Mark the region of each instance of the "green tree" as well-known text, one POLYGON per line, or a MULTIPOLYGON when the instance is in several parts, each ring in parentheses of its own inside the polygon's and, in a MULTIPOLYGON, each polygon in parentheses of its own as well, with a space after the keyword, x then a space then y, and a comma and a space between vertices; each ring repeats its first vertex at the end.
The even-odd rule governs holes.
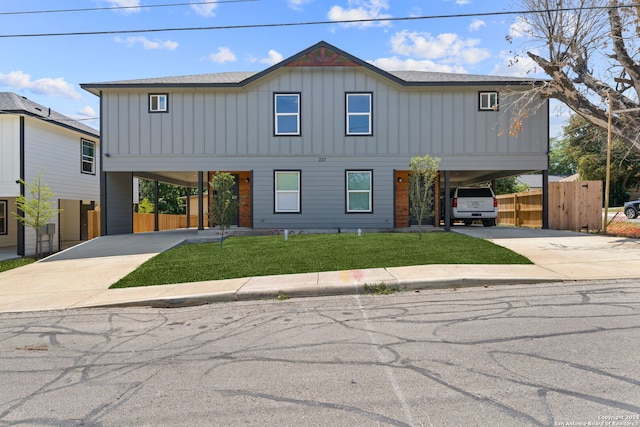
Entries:
POLYGON ((528 185, 521 183, 517 181, 516 177, 508 177, 502 179, 496 180, 494 191, 496 195, 517 193, 526 191, 529 189, 528 185))
POLYGON ((577 168, 572 157, 570 155, 569 144, 569 140, 565 138, 561 138, 553 137, 550 142, 549 163, 549 174, 554 175, 564 175, 568 176, 577 173, 577 168))
MULTIPOLYGON (((563 137, 566 141, 566 155, 571 162, 577 165, 577 169, 581 180, 606 180, 607 132, 587 121, 579 115, 573 115, 564 130, 563 137)), ((617 138, 613 138, 611 149, 610 188, 610 206, 620 206, 629 199, 628 189, 640 186, 640 154, 634 150, 630 149, 627 143, 617 138)))
POLYGON ((44 179, 44 171, 41 169, 30 184, 21 179, 19 181, 27 190, 30 196, 21 195, 16 198, 16 206, 19 212, 14 214, 16 219, 26 227, 34 229, 36 236, 36 258, 39 259, 41 255, 38 243, 40 235, 40 227, 46 226, 47 223, 58 214, 61 210, 53 207, 51 200, 55 195, 46 183, 44 179))
POLYGON ((147 198, 145 196, 138 205, 138 212, 141 213, 153 213, 155 208, 154 204, 147 198))
MULTIPOLYGON (((186 214, 186 202, 180 198, 186 196, 187 192, 187 188, 160 182, 158 185, 158 202, 156 208, 159 214, 186 214)), ((155 199, 154 189, 155 187, 155 182, 147 180, 140 180, 140 200, 148 199, 152 204, 155 199)))
POLYGON ((424 157, 416 156, 412 157, 410 161, 409 186, 410 213, 418 221, 419 239, 422 240, 422 221, 428 217, 433 215, 434 193, 433 185, 438 172, 440 158, 425 155, 424 157))
POLYGON ((234 195, 233 190, 235 183, 235 179, 232 174, 225 172, 215 172, 209 184, 212 193, 211 198, 211 204, 209 210, 209 215, 211 219, 221 230, 220 244, 220 248, 222 248, 224 237, 224 232, 230 225, 234 215, 240 203, 238 196, 234 195))

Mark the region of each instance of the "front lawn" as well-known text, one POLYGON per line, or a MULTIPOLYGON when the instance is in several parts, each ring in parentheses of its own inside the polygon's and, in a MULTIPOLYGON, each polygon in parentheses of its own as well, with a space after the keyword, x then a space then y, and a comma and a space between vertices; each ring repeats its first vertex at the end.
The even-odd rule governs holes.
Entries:
POLYGON ((32 258, 17 258, 8 260, 0 261, 0 272, 1 272, 33 263, 35 260, 32 258))
POLYGON ((354 234, 326 234, 291 236, 287 242, 280 236, 248 236, 227 238, 221 250, 218 243, 186 244, 160 254, 148 261, 135 271, 114 284, 111 288, 120 288, 271 275, 431 264, 532 264, 527 258, 485 240, 453 233, 439 232, 424 233, 421 242, 417 234, 401 233, 366 233, 359 237, 354 234))

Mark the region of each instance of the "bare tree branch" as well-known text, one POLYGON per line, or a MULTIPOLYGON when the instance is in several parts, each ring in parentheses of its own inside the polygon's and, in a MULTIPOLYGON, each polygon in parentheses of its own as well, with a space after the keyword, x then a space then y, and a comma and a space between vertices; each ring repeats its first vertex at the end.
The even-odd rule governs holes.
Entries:
MULTIPOLYGON (((640 66, 635 58, 638 47, 640 7, 623 5, 617 0, 608 0, 608 9, 594 8, 603 4, 598 0, 521 0, 523 7, 533 12, 524 19, 528 25, 526 35, 529 42, 525 50, 527 54, 550 78, 549 82, 532 90, 543 97, 558 99, 589 122, 606 130, 608 125, 608 96, 612 97, 613 111, 639 108, 640 80, 640 66), (540 55, 541 51, 547 51, 547 57, 540 55)), ((613 114, 612 133, 636 151, 640 151, 640 112, 626 111, 613 114)))

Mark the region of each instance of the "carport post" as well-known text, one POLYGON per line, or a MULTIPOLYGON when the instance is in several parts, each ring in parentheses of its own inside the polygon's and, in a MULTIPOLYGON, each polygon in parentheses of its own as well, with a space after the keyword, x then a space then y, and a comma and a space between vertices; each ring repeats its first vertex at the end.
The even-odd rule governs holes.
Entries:
POLYGON ((204 230, 203 213, 203 188, 204 178, 203 179, 204 171, 199 171, 198 174, 198 230, 204 230))
POLYGON ((549 227, 548 221, 549 193, 548 170, 543 170, 542 173, 542 229, 548 229, 549 227))
POLYGON ((444 210, 444 220, 445 224, 444 227, 445 231, 450 231, 451 208, 450 185, 450 173, 447 169, 444 173, 445 189, 444 188, 445 193, 444 202, 445 203, 444 210))
POLYGON ((190 214, 191 216, 190 207, 190 200, 191 188, 187 186, 186 191, 186 228, 190 228, 190 214))
POLYGON ((155 205, 154 214, 154 231, 159 231, 159 215, 158 211, 159 193, 159 182, 156 180, 154 183, 154 207, 155 205))

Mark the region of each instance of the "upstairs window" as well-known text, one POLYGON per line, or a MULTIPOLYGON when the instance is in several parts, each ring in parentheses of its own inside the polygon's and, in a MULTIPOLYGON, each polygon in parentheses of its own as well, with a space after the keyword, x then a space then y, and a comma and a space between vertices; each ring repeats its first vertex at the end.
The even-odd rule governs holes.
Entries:
POLYGON ((297 136, 301 134, 300 127, 300 93, 289 93, 287 94, 274 94, 274 110, 275 114, 274 121, 274 132, 276 136, 297 136))
POLYGON ((346 135, 362 135, 369 136, 373 134, 372 125, 372 93, 346 93, 346 135))
POLYGON ((81 167, 81 172, 87 174, 95 174, 95 143, 91 141, 82 139, 82 144, 81 167))
POLYGON ((149 94, 149 112, 168 112, 168 94, 149 94))
POLYGON ((479 92, 479 111, 498 111, 499 107, 498 100, 498 92, 479 92))
POLYGON ((275 213, 300 213, 300 171, 275 171, 275 213))
POLYGON ((7 200, 0 200, 0 235, 4 235, 8 234, 8 230, 7 227, 8 223, 7 218, 7 200))
POLYGON ((372 171, 368 170, 366 171, 346 171, 346 191, 347 213, 368 213, 372 212, 372 171))

